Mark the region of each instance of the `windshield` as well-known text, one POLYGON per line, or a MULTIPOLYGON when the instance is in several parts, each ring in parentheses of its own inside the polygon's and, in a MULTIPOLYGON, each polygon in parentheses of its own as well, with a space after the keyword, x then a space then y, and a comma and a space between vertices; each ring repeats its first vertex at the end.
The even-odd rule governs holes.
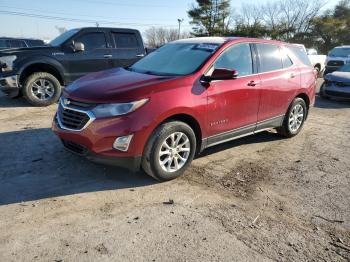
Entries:
POLYGON ((58 46, 62 44, 68 39, 79 31, 79 29, 73 29, 68 31, 67 31, 57 37, 50 42, 49 45, 54 46, 58 46))
POLYGON ((346 72, 350 72, 350 64, 347 64, 343 66, 337 71, 346 72))
POLYGON ((132 66, 127 69, 138 72, 155 75, 187 75, 192 73, 199 69, 200 66, 216 51, 219 46, 218 44, 206 44, 184 43, 170 43, 156 50, 137 62, 132 66))
POLYGON ((335 48, 330 51, 329 56, 338 57, 345 57, 350 56, 350 48, 335 48))

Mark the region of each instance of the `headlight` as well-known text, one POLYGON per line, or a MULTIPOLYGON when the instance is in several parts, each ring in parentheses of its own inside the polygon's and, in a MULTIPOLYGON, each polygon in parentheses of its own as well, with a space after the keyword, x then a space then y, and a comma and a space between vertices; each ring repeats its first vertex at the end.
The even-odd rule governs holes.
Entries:
POLYGON ((13 63, 16 59, 17 58, 14 54, 13 56, 8 56, 0 57, 0 65, 2 72, 7 72, 12 71, 13 67, 13 63))
POLYGON ((124 115, 132 112, 136 110, 148 102, 149 98, 127 103, 106 104, 102 104, 95 107, 92 111, 96 118, 100 118, 118 116, 124 115))

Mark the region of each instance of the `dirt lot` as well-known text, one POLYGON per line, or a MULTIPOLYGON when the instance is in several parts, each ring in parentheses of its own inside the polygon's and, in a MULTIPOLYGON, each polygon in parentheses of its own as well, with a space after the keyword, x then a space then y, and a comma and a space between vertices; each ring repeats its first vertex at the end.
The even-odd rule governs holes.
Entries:
POLYGON ((165 183, 158 183, 142 173, 133 174, 120 169, 96 165, 66 152, 50 130, 50 126, 56 106, 45 108, 31 108, 22 100, 12 100, 0 94, 0 261, 350 261, 350 103, 342 101, 323 101, 318 99, 306 125, 298 137, 289 140, 283 139, 273 132, 267 132, 221 145, 208 150, 193 162, 192 166, 181 179, 165 183), (174 204, 165 204, 170 199, 174 200, 174 204))

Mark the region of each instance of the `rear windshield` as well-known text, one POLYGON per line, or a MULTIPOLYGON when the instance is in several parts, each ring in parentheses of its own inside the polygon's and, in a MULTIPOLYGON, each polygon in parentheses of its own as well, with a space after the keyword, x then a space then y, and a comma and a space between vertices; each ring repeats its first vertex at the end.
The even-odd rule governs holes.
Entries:
POLYGON ((179 43, 171 43, 165 45, 162 47, 151 53, 127 69, 138 72, 155 75, 187 75, 197 71, 202 64, 216 51, 219 45, 215 44, 211 44, 179 43))
POLYGON ((336 48, 332 49, 329 53, 329 56, 338 57, 345 57, 350 56, 350 48, 336 48))

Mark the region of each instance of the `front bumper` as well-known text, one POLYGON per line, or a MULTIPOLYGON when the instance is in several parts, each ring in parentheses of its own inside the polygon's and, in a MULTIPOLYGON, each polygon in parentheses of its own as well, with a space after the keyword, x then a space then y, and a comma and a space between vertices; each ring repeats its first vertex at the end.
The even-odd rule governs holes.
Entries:
POLYGON ((114 157, 102 156, 94 153, 82 146, 69 141, 63 140, 62 141, 62 142, 65 148, 69 151, 80 156, 84 157, 89 160, 96 163, 106 165, 116 166, 127 169, 133 172, 136 172, 140 170, 141 162, 142 157, 114 157))
POLYGON ((13 76, 1 77, 0 78, 0 90, 7 94, 11 96, 16 96, 20 93, 19 92, 20 87, 19 86, 18 75, 11 75, 13 76))
POLYGON ((323 89, 324 95, 331 97, 343 98, 350 99, 350 86, 348 86, 340 87, 334 84, 325 84, 324 88, 323 89))

